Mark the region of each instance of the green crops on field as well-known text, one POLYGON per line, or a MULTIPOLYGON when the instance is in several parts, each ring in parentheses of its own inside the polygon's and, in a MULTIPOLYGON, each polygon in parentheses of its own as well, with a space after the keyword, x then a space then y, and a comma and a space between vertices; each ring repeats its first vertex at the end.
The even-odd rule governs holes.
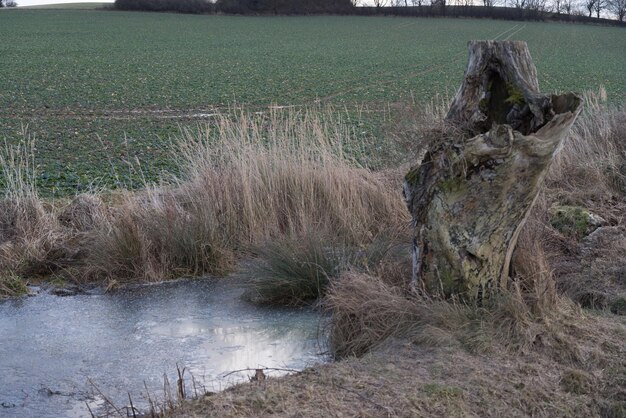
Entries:
POLYGON ((165 147, 169 136, 176 133, 180 126, 198 122, 189 115, 237 105, 256 109, 269 105, 311 105, 317 102, 377 108, 413 97, 426 101, 437 93, 452 94, 461 81, 467 57, 466 44, 469 39, 526 39, 538 68, 541 86, 544 91, 597 89, 602 84, 607 90, 610 100, 621 103, 626 95, 626 30, 620 28, 553 23, 530 23, 486 20, 367 17, 236 17, 52 9, 44 10, 13 10, 0 12, 0 138, 18 142, 24 125, 37 139, 40 185, 46 194, 73 192, 93 182, 107 186, 123 184, 133 186, 146 179, 152 180, 172 165, 165 147))

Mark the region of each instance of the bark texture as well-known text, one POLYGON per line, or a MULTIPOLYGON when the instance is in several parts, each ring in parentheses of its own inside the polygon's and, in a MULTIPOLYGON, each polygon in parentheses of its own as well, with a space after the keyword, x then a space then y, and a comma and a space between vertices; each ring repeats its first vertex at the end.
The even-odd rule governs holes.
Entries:
POLYGON ((430 293, 440 293, 446 296, 459 295, 470 298, 481 298, 490 290, 507 286, 511 256, 521 227, 535 200, 550 164, 581 108, 581 99, 572 93, 556 96, 542 95, 539 91, 536 70, 525 43, 509 41, 471 41, 469 45, 469 61, 463 82, 452 103, 446 118, 448 125, 456 129, 456 135, 442 135, 441 139, 432 143, 419 164, 405 176, 404 195, 415 225, 413 256, 413 285, 430 293))

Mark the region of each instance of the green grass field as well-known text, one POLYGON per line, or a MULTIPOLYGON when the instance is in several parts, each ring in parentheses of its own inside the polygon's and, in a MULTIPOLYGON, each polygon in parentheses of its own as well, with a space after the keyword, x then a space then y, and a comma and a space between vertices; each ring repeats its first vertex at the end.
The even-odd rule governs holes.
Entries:
POLYGON ((603 84, 611 101, 622 103, 626 94, 626 31, 622 28, 551 23, 526 23, 488 20, 363 17, 240 17, 45 9, 3 11, 0 17, 0 137, 12 143, 20 139, 24 125, 37 139, 40 183, 45 194, 64 194, 94 183, 109 186, 120 182, 134 186, 144 178, 152 180, 171 165, 165 146, 169 136, 177 132, 180 124, 193 125, 200 120, 192 115, 240 105, 251 108, 263 108, 269 105, 311 105, 322 102, 354 108, 363 105, 377 109, 412 96, 427 102, 435 93, 452 94, 460 82, 466 62, 466 42, 471 39, 526 39, 538 68, 540 81, 544 91, 596 89, 603 84), (137 169, 135 161, 140 160, 142 174, 137 169))

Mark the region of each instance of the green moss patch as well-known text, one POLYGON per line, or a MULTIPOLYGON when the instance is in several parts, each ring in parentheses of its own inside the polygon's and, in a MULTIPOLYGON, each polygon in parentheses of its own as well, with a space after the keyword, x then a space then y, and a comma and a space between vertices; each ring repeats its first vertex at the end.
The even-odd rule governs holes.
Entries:
POLYGON ((24 295, 28 293, 28 288, 26 284, 19 276, 13 274, 9 274, 4 276, 0 276, 0 298, 18 297, 24 295))
POLYGON ((511 105, 515 105, 516 104, 521 107, 525 102, 525 98, 523 93, 521 89, 510 83, 507 83, 506 87, 508 96, 505 101, 507 103, 511 105))
POLYGON ((550 209, 550 222, 553 228, 566 235, 578 238, 585 236, 601 225, 602 219, 588 211, 587 209, 576 206, 555 206, 550 209))
POLYGON ((610 311, 615 314, 618 315, 626 315, 626 298, 625 296, 621 296, 617 298, 610 304, 610 311))
POLYGON ((564 372, 561 379, 561 385, 563 389, 567 392, 575 394, 583 394, 588 393, 592 390, 594 382, 593 376, 588 373, 581 370, 575 369, 571 369, 564 372))
POLYGON ((462 397, 463 393, 462 389, 454 386, 450 386, 436 383, 430 383, 423 386, 423 391, 428 394, 432 397, 445 398, 457 398, 462 397))
POLYGON ((405 175, 405 180, 407 184, 412 185, 414 185, 418 183, 420 178, 420 166, 417 166, 413 168, 405 175))

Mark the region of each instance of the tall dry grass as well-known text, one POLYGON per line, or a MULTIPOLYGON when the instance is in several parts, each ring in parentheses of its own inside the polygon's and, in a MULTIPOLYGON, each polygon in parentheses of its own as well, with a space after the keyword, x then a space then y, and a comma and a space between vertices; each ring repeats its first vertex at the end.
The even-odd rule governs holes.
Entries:
POLYGON ((597 92, 587 92, 584 96, 584 108, 548 173, 545 186, 519 239, 533 242, 535 249, 519 259, 518 266, 531 266, 535 269, 549 269, 555 277, 557 288, 585 307, 596 308, 609 308, 614 311, 624 311, 620 304, 626 305, 626 244, 626 110, 606 103, 606 92, 602 88, 597 92), (602 227, 590 233, 573 235, 553 227, 550 208, 563 205, 582 208, 602 218, 602 227))
POLYGON ((347 128, 325 113, 284 111, 261 115, 218 116, 213 123, 197 131, 186 130, 175 144, 175 154, 178 159, 181 175, 170 183, 125 196, 122 203, 115 206, 106 225, 95 232, 89 260, 93 273, 119 281, 138 279, 152 281, 185 274, 224 273, 232 267, 236 254, 262 242, 315 229, 354 244, 367 242, 384 229, 408 219, 398 193, 383 187, 377 175, 361 167, 345 153, 346 146, 353 146, 347 128))
POLYGON ((5 142, 4 147, 0 148, 0 160, 2 178, 4 185, 3 196, 0 202, 0 275, 11 277, 16 275, 23 276, 49 275, 56 270, 60 261, 67 255, 61 247, 66 238, 59 228, 58 221, 51 210, 38 195, 35 182, 36 174, 34 159, 35 142, 24 127, 23 133, 24 141, 17 145, 10 145, 5 142))
MULTIPOLYGON (((498 308, 470 307, 443 301, 418 301, 406 293, 408 256, 373 264, 362 263, 363 255, 388 231, 400 231, 410 222, 399 192, 403 168, 375 172, 358 164, 364 152, 372 150, 357 141, 353 131, 334 112, 317 109, 276 111, 265 114, 220 115, 199 131, 185 130, 174 144, 181 175, 140 191, 78 196, 71 201, 45 202, 37 196, 31 145, 4 148, 0 153, 6 190, 0 205, 0 271, 23 276, 59 274, 70 280, 104 282, 110 286, 133 281, 158 281, 183 275, 222 274, 232 269, 241 253, 256 253, 296 273, 286 280, 313 277, 315 296, 322 287, 331 289, 327 302, 337 319, 334 334, 338 353, 358 353, 390 336, 420 327, 426 339, 451 339, 479 342, 478 334, 456 338, 450 329, 475 329, 489 317, 500 329, 490 335, 515 335, 519 346, 532 339, 523 337, 537 319, 548 316, 561 302, 556 289, 567 292, 580 303, 586 296, 579 291, 580 276, 565 274, 561 267, 564 254, 577 255, 581 245, 551 228, 548 210, 554 203, 584 205, 616 227, 623 226, 625 123, 624 113, 603 103, 601 94, 586 96, 586 108, 549 173, 545 189, 521 235, 513 264, 514 284, 498 308), (349 261, 327 263, 326 270, 301 268, 338 245, 340 252, 350 253, 349 261), (295 259, 286 251, 295 239, 305 250, 295 259), (272 255, 257 250, 275 241, 282 251, 272 255), (305 240, 311 230, 325 238, 316 246, 305 240), (317 280, 329 276, 332 270, 333 281, 317 280)), ((444 105, 400 110, 408 135, 389 134, 389 147, 419 158, 421 141, 429 139, 433 128, 441 127, 444 105)), ((608 294, 624 291, 615 278, 625 277, 619 267, 591 262, 583 271, 603 286, 600 292, 610 305, 608 294)), ((576 267, 576 260, 567 259, 568 265, 576 267)), ((623 260, 618 254, 611 261, 623 260)))
POLYGON ((239 243, 258 242, 286 233, 297 233, 312 227, 333 232, 344 239, 357 242, 369 239, 379 231, 397 223, 396 219, 407 220, 403 204, 395 190, 384 190, 377 175, 359 166, 354 157, 360 145, 352 139, 350 131, 330 114, 291 111, 237 118, 219 117, 214 126, 210 126, 198 133, 186 132, 177 150, 183 175, 178 185, 179 197, 196 211, 206 213, 205 218, 218 218, 226 236, 235 237, 239 243))
POLYGON ((552 165, 546 178, 545 194, 549 201, 567 205, 579 205, 587 208, 615 224, 624 224, 626 214, 622 210, 621 204, 626 194, 626 110, 607 104, 606 92, 602 88, 597 92, 588 92, 584 94, 584 106, 583 111, 576 122, 552 165))
POLYGON ((80 195, 70 201, 44 202, 36 193, 32 143, 25 138, 26 147, 7 147, 0 153, 7 193, 0 203, 0 218, 2 245, 0 249, 0 269, 25 275, 57 273, 76 281, 104 281, 110 286, 133 281, 158 281, 183 275, 222 274, 232 269, 237 256, 264 242, 288 236, 297 236, 308 230, 323 231, 331 239, 337 238, 347 245, 366 245, 383 231, 409 221, 398 191, 388 188, 380 175, 360 166, 357 162, 363 146, 354 137, 349 127, 331 110, 275 111, 268 114, 219 115, 208 125, 196 131, 186 130, 174 142, 175 155, 180 165, 180 176, 138 191, 80 195))
MULTIPOLYGON (((419 297, 381 275, 369 275, 350 271, 330 285, 326 304, 332 316, 331 345, 336 356, 360 355, 392 338, 407 338, 417 343, 455 345, 478 351, 505 349, 522 350, 542 348, 565 361, 579 361, 580 357, 574 340, 564 335, 560 324, 566 323, 570 331, 576 328, 577 309, 560 291, 584 306, 600 308, 609 307, 615 313, 624 312, 626 285, 626 262, 624 220, 626 209, 625 169, 626 165, 626 113, 605 103, 604 92, 585 94, 585 111, 576 123, 548 174, 546 184, 521 233, 512 262, 512 278, 509 289, 481 305, 453 300, 419 297), (579 205, 603 217, 609 227, 578 242, 554 229, 550 222, 550 208, 554 205, 579 205)), ((428 138, 427 133, 417 138, 428 138)))

